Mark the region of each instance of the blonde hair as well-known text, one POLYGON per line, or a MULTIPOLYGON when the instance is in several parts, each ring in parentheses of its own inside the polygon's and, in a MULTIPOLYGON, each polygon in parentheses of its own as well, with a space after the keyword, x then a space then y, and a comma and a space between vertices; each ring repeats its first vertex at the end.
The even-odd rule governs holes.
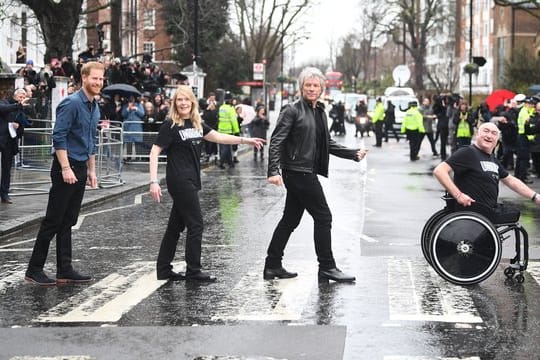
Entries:
POLYGON ((186 96, 191 103, 190 119, 194 128, 198 130, 202 130, 202 122, 198 106, 198 102, 193 92, 191 87, 186 85, 179 85, 171 99, 171 104, 168 115, 172 121, 173 125, 184 126, 184 120, 181 116, 177 108, 176 100, 180 94, 186 96))

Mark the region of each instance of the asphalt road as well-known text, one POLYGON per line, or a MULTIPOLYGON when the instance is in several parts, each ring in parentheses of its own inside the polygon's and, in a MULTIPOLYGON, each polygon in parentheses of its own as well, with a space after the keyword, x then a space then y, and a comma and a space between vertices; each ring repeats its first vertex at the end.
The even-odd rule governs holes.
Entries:
MULTIPOLYGON (((347 135, 336 139, 350 146, 365 146, 370 150, 367 160, 360 164, 336 158, 331 159, 330 177, 322 181, 333 216, 333 247, 339 268, 358 276, 355 285, 317 282, 317 266, 313 246, 313 222, 307 214, 292 236, 286 251, 284 266, 300 274, 296 279, 263 281, 262 270, 266 247, 283 209, 285 190, 266 183, 266 163, 255 162, 250 154, 243 154, 236 169, 223 170, 211 168, 204 171, 201 201, 205 218, 205 234, 203 242, 203 266, 219 278, 212 284, 156 281, 155 260, 171 206, 168 195, 162 204, 155 204, 146 192, 130 194, 84 210, 74 232, 75 267, 96 277, 90 285, 41 288, 25 284, 22 279, 34 238, 26 235, 2 243, 0 250, 0 359, 55 357, 65 359, 508 359, 534 359, 540 347, 540 309, 536 300, 539 296, 540 266, 537 262, 540 236, 537 226, 540 213, 532 204, 503 189, 502 200, 522 206, 522 220, 530 235, 532 259, 523 284, 508 283, 502 273, 508 259, 503 259, 499 268, 489 279, 475 286, 463 287, 450 284, 439 277, 424 260, 419 244, 420 232, 429 216, 442 207, 441 188, 431 176, 431 170, 439 162, 423 147, 420 161, 409 163, 407 143, 392 140, 381 148, 373 148, 374 138, 357 139, 351 126, 347 135)), ((183 234, 178 248, 176 270, 183 269, 183 234)), ((46 271, 54 275, 54 249, 51 249, 46 271)), ((504 257, 512 256, 512 243, 504 242, 504 257)), ((538 179, 532 187, 540 189, 538 179)))

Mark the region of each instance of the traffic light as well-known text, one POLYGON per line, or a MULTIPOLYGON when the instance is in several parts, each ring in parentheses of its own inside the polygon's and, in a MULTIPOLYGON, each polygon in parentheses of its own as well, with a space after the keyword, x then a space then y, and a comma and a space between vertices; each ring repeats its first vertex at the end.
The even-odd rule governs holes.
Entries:
POLYGON ((473 57, 473 63, 479 65, 477 66, 481 67, 485 65, 487 60, 483 57, 473 57))

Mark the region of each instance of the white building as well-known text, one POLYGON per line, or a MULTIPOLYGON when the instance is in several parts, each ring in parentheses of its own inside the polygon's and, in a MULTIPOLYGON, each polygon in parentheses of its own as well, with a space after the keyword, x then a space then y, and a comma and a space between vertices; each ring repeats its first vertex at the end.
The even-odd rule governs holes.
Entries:
MULTIPOLYGON (((26 46, 26 60, 33 60, 35 67, 42 67, 46 49, 40 27, 38 22, 34 15, 32 10, 17 0, 0 3, 1 8, 0 14, 0 56, 3 61, 11 66, 15 72, 20 65, 16 65, 16 52, 20 44, 26 46)), ((86 44, 86 32, 80 29, 84 19, 81 19, 81 22, 73 40, 73 54, 75 55, 82 51, 86 44)), ((84 1, 83 8, 87 8, 84 1)))

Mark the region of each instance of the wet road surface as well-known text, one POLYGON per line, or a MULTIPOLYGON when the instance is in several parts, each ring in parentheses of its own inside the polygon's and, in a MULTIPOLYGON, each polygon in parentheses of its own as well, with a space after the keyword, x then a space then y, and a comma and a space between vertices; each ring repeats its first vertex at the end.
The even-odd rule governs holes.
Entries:
MULTIPOLYGON (((285 190, 266 184, 266 162, 253 161, 251 153, 243 155, 236 169, 221 170, 214 167, 204 171, 201 199, 205 221, 203 245, 203 267, 218 278, 217 283, 166 282, 155 279, 155 261, 172 202, 166 193, 162 204, 155 204, 146 192, 119 198, 83 212, 74 231, 74 267, 94 275, 95 281, 88 286, 65 286, 46 289, 24 284, 22 280, 33 242, 31 237, 12 238, 0 243, 0 338, 1 358, 10 359, 20 356, 77 356, 90 359, 400 359, 534 359, 540 348, 540 308, 538 304, 540 278, 538 208, 503 189, 502 199, 521 207, 523 223, 530 235, 532 260, 524 284, 507 282, 502 272, 508 261, 504 259, 496 272, 487 280, 475 286, 461 287, 447 283, 431 270, 422 256, 418 240, 425 221, 443 206, 440 187, 430 174, 437 161, 424 149, 419 162, 409 163, 407 144, 391 140, 380 148, 373 148, 374 138, 357 139, 351 127, 347 136, 335 139, 349 146, 366 146, 370 150, 367 162, 360 164, 332 157, 330 179, 321 179, 333 216, 333 249, 339 268, 357 276, 356 284, 319 283, 317 279, 317 267, 313 245, 313 222, 306 214, 286 249, 284 267, 300 274, 296 279, 263 281, 262 271, 266 247, 283 209, 285 190)), ((183 270, 183 234, 179 244, 175 270, 183 270)), ((54 247, 45 270, 54 275, 54 247)), ((503 257, 512 256, 512 245, 505 244, 503 257)), ((540 189, 538 179, 532 188, 540 189)))

